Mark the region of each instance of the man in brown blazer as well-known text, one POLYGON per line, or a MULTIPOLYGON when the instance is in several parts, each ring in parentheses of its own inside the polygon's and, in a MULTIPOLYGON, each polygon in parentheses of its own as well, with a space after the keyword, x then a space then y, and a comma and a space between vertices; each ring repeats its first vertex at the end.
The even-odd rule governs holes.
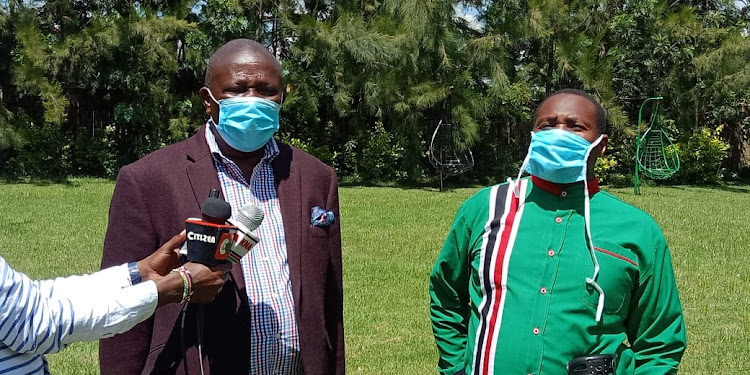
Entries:
POLYGON ((282 100, 282 75, 279 63, 263 46, 253 41, 240 39, 228 42, 211 57, 201 94, 209 121, 191 138, 152 153, 120 170, 112 199, 102 262, 103 267, 143 258, 185 228, 185 218, 201 216, 200 206, 212 189, 218 189, 235 212, 247 202, 253 202, 263 209, 266 218, 255 232, 262 240, 233 270, 221 293, 199 313, 197 306, 189 306, 183 320, 180 306, 166 306, 157 310, 153 317, 126 333, 100 342, 100 365, 102 374, 200 374, 202 368, 205 374, 298 374, 315 375, 344 374, 343 304, 338 189, 335 172, 311 155, 269 138, 278 127, 278 106, 282 100))

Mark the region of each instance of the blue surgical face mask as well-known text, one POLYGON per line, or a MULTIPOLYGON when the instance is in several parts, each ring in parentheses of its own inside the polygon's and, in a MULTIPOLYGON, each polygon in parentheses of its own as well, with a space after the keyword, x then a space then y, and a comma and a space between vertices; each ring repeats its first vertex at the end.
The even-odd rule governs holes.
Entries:
POLYGON ((267 99, 249 96, 228 98, 217 101, 213 96, 210 90, 208 90, 209 95, 219 106, 219 118, 216 127, 219 134, 229 146, 239 151, 246 152, 256 151, 265 145, 279 128, 279 118, 280 104, 267 99))
POLYGON ((582 137, 571 132, 559 129, 551 129, 532 133, 532 138, 525 170, 530 174, 551 182, 563 184, 577 182, 586 180, 588 158, 591 151, 602 140, 601 136, 592 144, 582 137))

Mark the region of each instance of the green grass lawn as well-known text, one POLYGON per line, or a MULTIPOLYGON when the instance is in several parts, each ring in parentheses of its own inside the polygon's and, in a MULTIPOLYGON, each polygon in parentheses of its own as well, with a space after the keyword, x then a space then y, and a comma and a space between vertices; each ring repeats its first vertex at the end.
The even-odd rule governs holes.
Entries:
MULTIPOLYGON (((349 373, 376 374, 435 374, 436 352, 429 326, 427 284, 428 274, 455 212, 462 201, 478 189, 458 189, 442 193, 421 189, 347 187, 341 189, 347 359, 349 373)), ((750 351, 750 268, 749 264, 750 237, 747 222, 750 217, 750 186, 727 188, 645 187, 641 196, 634 196, 631 189, 611 189, 622 199, 649 212, 660 223, 670 244, 688 327, 689 347, 681 366, 681 374, 750 373, 750 363, 744 358, 750 351)), ((36 278, 44 278, 92 271, 98 268, 113 183, 105 180, 77 179, 66 185, 0 184, 0 253, 14 267, 36 278)), ((58 374, 97 374, 96 343, 73 344, 62 353, 50 357, 52 372, 58 374)))

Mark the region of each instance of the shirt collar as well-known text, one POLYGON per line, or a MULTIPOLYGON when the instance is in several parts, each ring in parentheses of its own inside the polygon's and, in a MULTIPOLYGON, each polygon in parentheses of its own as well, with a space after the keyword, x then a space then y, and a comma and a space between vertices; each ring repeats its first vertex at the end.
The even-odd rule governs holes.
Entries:
MULTIPOLYGON (((206 126, 205 134, 209 149, 213 156, 224 163, 231 162, 231 160, 224 156, 220 149, 213 133, 211 127, 215 126, 212 120, 209 119, 206 126)), ((265 145, 264 155, 260 161, 272 162, 279 154, 279 149, 275 139, 271 138, 265 145)))
MULTIPOLYGON (((548 181, 532 175, 531 180, 535 187, 537 187, 545 191, 550 194, 558 196, 565 196, 572 190, 576 191, 580 190, 582 191, 583 185, 581 182, 563 185, 548 181)), ((597 177, 587 182, 590 196, 591 196, 600 191, 597 177)))

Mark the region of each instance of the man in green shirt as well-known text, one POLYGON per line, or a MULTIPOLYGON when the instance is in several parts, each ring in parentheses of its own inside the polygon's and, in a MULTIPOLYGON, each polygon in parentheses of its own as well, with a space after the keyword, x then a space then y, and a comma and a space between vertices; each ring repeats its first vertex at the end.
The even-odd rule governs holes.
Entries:
POLYGON ((459 209, 431 274, 429 291, 431 321, 440 356, 438 366, 440 374, 567 374, 566 366, 573 358, 601 354, 616 354, 615 374, 674 374, 686 347, 685 325, 667 244, 659 227, 649 215, 600 190, 593 172, 596 159, 606 151, 607 141, 605 115, 601 105, 586 93, 576 90, 561 90, 551 95, 537 107, 530 148, 518 179, 483 189, 463 203, 459 209), (519 178, 524 170, 531 174, 530 178, 519 178))

